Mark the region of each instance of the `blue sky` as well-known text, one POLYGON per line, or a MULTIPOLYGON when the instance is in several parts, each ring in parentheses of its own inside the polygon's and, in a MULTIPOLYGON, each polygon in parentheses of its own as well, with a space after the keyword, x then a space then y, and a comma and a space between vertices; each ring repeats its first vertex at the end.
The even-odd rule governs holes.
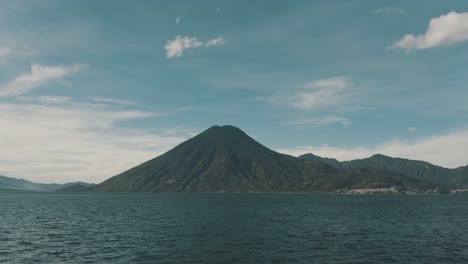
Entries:
POLYGON ((42 182, 63 182, 80 180, 98 182, 162 153, 183 141, 213 125, 233 124, 270 148, 293 155, 309 152, 342 160, 366 157, 376 153, 428 161, 441 166, 456 167, 468 164, 468 86, 467 68, 468 54, 468 0, 424 1, 424 6, 418 1, 187 1, 1 1, 0 24, 0 174, 42 182))

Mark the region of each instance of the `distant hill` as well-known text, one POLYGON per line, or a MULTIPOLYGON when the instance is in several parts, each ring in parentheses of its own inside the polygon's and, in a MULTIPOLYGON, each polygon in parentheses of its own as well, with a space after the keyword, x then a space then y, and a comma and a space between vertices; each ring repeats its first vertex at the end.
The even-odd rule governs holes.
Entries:
POLYGON ((308 153, 298 157, 305 160, 310 160, 321 161, 328 164, 330 159, 334 165, 334 167, 343 169, 356 168, 364 168, 402 175, 421 180, 433 183, 445 188, 468 188, 468 166, 455 169, 449 169, 434 165, 427 162, 421 161, 398 158, 394 158, 379 154, 374 155, 368 158, 341 162, 333 159, 324 158, 308 153))
POLYGON ((91 187, 95 186, 95 184, 89 184, 81 182, 76 182, 78 183, 73 183, 69 185, 55 190, 57 192, 85 192, 89 191, 91 187))
POLYGON ((461 188, 468 189, 468 166, 464 166, 466 167, 460 167, 456 169, 456 173, 458 176, 458 182, 456 183, 456 187, 461 188))
POLYGON ((231 126, 215 126, 192 138, 182 143, 166 153, 109 179, 91 188, 92 191, 107 192, 329 192, 343 189, 356 188, 387 188, 393 186, 401 190, 426 191, 434 189, 435 185, 427 181, 407 177, 403 175, 365 168, 354 168, 344 169, 333 166, 333 161, 311 160, 306 160, 278 153, 267 148, 254 140, 238 128, 231 126))
POLYGON ((307 153, 298 157, 300 159, 306 160, 310 160, 327 164, 333 167, 338 168, 342 168, 342 164, 338 160, 330 158, 325 158, 317 156, 311 153, 307 153))
POLYGON ((82 182, 73 183, 57 184, 48 184, 36 183, 22 179, 11 178, 11 177, 0 176, 0 191, 41 191, 45 192, 58 190, 58 189, 79 184, 86 186, 91 186, 95 184, 84 183, 82 182))

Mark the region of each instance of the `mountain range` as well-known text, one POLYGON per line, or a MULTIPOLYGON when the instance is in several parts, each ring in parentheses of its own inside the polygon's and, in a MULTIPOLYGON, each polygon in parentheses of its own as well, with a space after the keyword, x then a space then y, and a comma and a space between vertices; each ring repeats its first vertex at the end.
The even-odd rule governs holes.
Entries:
POLYGON ((366 168, 383 171, 385 172, 398 174, 434 183, 443 188, 450 189, 461 189, 468 188, 468 166, 458 168, 454 169, 450 169, 434 165, 424 161, 413 160, 398 158, 394 158, 380 154, 376 154, 369 158, 340 162, 336 159, 324 158, 309 153, 297 157, 304 160, 310 160, 327 164, 338 169, 361 168, 366 168))
POLYGON ((99 192, 319 192, 360 193, 377 192, 392 193, 437 192, 443 190, 468 189, 468 166, 455 169, 444 168, 422 161, 394 158, 378 154, 368 158, 341 162, 335 159, 320 157, 310 153, 295 157, 276 152, 262 145, 238 128, 229 126, 214 126, 194 137, 180 144, 166 153, 108 179, 97 185, 80 182, 61 184, 42 184, 0 176, 0 190, 28 191, 99 192))
POLYGON ((61 189, 65 189, 70 188, 74 186, 83 186, 84 188, 88 188, 95 185, 90 183, 78 182, 74 182, 62 184, 55 184, 57 183, 50 184, 36 183, 22 179, 19 179, 3 176, 0 175, 0 190, 3 191, 42 191, 40 192, 60 191, 61 189))
POLYGON ((452 170, 417 161, 395 159, 381 155, 376 155, 368 159, 342 162, 309 154, 296 157, 278 153, 262 145, 234 126, 215 126, 184 142, 162 155, 113 177, 91 188, 90 191, 103 192, 344 192, 357 189, 384 190, 391 192, 434 192, 440 188, 466 187, 467 170, 459 169, 460 173, 456 173, 452 170))

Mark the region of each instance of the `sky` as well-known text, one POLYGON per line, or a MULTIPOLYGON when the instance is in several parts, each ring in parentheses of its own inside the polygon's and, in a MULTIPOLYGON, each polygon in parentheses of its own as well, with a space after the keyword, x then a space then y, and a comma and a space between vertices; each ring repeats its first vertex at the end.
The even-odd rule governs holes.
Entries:
POLYGON ((307 153, 344 160, 365 158, 377 153, 426 161, 449 168, 468 165, 468 0, 387 1, 383 0, 301 1, 260 1, 256 0, 206 1, 33 0, 29 1, 0 0, 0 174, 43 183, 81 181, 98 183, 160 154, 214 125, 235 125, 272 150, 296 156, 307 153))

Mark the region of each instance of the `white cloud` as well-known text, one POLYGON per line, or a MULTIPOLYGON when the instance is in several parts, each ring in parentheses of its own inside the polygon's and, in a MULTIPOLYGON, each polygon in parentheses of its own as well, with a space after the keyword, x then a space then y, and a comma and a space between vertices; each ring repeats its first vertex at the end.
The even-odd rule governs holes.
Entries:
POLYGON ((333 77, 333 78, 317 80, 304 85, 304 87, 313 89, 318 88, 338 88, 340 89, 345 88, 350 86, 351 84, 348 78, 342 77, 333 77))
POLYGON ((130 105, 136 104, 136 102, 129 100, 118 99, 114 98, 98 97, 93 97, 90 99, 96 102, 105 103, 115 104, 130 105))
POLYGON ((184 106, 182 107, 178 107, 171 110, 171 112, 178 112, 191 111, 196 110, 201 108, 198 106, 184 106))
POLYGON ((11 54, 12 50, 12 49, 8 47, 0 46, 0 62, 2 62, 5 58, 11 54))
POLYGON ((413 127, 409 127, 408 130, 408 132, 416 132, 417 128, 413 127))
POLYGON ((66 182, 79 180, 93 182, 99 182, 163 153, 190 136, 193 132, 179 127, 168 132, 152 133, 144 130, 121 127, 118 122, 155 116, 159 113, 130 110, 113 110, 100 105, 77 103, 71 103, 64 105, 40 105, 32 103, 17 103, 15 104, 0 104, 0 127, 5 128, 0 130, 0 168, 7 176, 20 177, 39 182, 66 182))
POLYGON ((170 128, 163 131, 162 135, 167 136, 171 136, 186 135, 190 137, 193 137, 202 132, 196 129, 188 128, 180 126, 175 126, 177 127, 170 128))
POLYGON ((291 124, 301 126, 307 126, 318 127, 331 125, 337 123, 341 124, 342 126, 347 127, 351 125, 352 123, 348 118, 336 116, 327 116, 323 117, 316 117, 299 120, 297 120, 289 122, 291 124))
POLYGON ((169 40, 164 47, 166 51, 166 58, 182 57, 184 50, 194 48, 198 48, 202 46, 206 48, 213 46, 219 46, 223 45, 224 41, 224 37, 219 37, 215 39, 210 39, 205 43, 200 41, 194 37, 182 37, 179 35, 173 40, 169 40))
POLYGON ((325 157, 335 158, 342 161, 346 160, 359 159, 368 157, 378 153, 394 157, 399 157, 427 161, 437 165, 452 168, 468 165, 468 158, 466 154, 468 147, 468 129, 442 135, 436 135, 428 137, 424 137, 413 141, 395 140, 373 147, 365 147, 343 148, 327 146, 327 145, 318 147, 312 146, 300 146, 290 149, 278 149, 278 151, 284 153, 296 156, 306 153, 313 153, 320 156, 325 157))
POLYGON ((388 15, 397 14, 401 14, 405 12, 405 10, 400 8, 394 7, 386 7, 382 8, 375 10, 375 13, 387 14, 388 15))
POLYGON ((73 99, 72 98, 64 96, 45 96, 31 97, 19 96, 15 98, 19 101, 24 102, 46 103, 49 104, 51 103, 56 104, 66 103, 71 101, 73 99))
POLYGON ((82 67, 82 65, 66 66, 60 66, 52 67, 35 64, 31 65, 31 72, 22 74, 10 82, 0 87, 0 97, 17 96, 26 93, 47 83, 64 77, 71 74, 78 72, 82 67))
POLYGON ((217 38, 208 40, 205 45, 205 48, 207 48, 211 46, 221 46, 223 45, 225 40, 224 39, 223 37, 219 37, 217 38))
POLYGON ((298 86, 281 91, 271 96, 265 97, 258 97, 259 100, 266 100, 279 107, 294 109, 302 113, 299 120, 293 121, 285 121, 291 124, 300 125, 322 126, 334 123, 340 123, 345 127, 351 125, 351 121, 342 116, 347 116, 352 112, 362 111, 366 107, 368 95, 375 90, 366 83, 357 86, 347 77, 338 76, 330 78, 317 80, 298 86), (304 113, 314 113, 313 118, 304 118, 304 113), (366 94, 366 96, 357 96, 360 94, 366 94), (315 117, 319 114, 322 118, 315 117))
POLYGON ((182 18, 183 17, 177 17, 175 20, 176 24, 179 24, 181 22, 182 18))
POLYGON ((425 34, 416 36, 411 34, 407 34, 400 40, 388 48, 392 49, 402 49, 408 52, 417 49, 427 49, 436 47, 445 46, 468 40, 468 13, 458 13, 453 11, 449 13, 436 18, 431 19, 427 30, 425 34))
POLYGON ((287 100, 290 105, 295 108, 306 111, 317 111, 331 108, 338 105, 344 105, 352 95, 351 90, 347 90, 351 85, 350 80, 344 77, 335 77, 333 78, 325 79, 314 81, 305 85, 301 90, 287 100))
POLYGON ((167 59, 168 58, 178 57, 182 56, 184 50, 187 49, 200 47, 204 44, 198 40, 197 38, 183 37, 182 38, 179 34, 174 40, 170 41, 168 41, 165 47, 167 59))

